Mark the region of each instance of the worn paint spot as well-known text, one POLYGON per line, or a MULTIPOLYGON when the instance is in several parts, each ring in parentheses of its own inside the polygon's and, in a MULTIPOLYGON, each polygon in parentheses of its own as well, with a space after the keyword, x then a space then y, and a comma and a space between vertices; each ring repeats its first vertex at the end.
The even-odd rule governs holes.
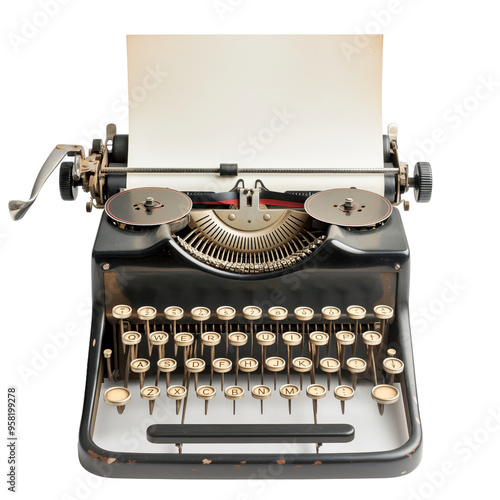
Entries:
POLYGON ((107 461, 108 464, 112 464, 112 463, 116 462, 117 459, 115 458, 109 458, 107 461))
POLYGON ((211 463, 213 461, 208 459, 204 459, 203 458, 202 463, 206 465, 211 463))
POLYGON ((315 465, 319 465, 323 463, 320 461, 316 461, 312 464, 315 465))
POLYGON ((281 465, 286 464, 286 460, 282 459, 278 460, 276 462, 281 465))
POLYGON ((421 423, 419 418, 416 418, 416 422, 420 425, 421 423))
POLYGON ((134 465, 136 464, 136 460, 130 460, 126 463, 129 465, 134 465))
POLYGON ((90 456, 93 460, 97 462, 98 459, 102 462, 109 464, 116 462, 117 459, 115 458, 105 457, 101 456, 95 452, 91 451, 93 450, 88 450, 88 452, 90 456))
POLYGON ((193 472, 197 471, 197 469, 192 469, 193 472))
POLYGON ((234 468, 237 469, 242 468, 242 466, 237 464, 238 465, 234 465, 234 468))
POLYGON ((407 456, 411 459, 412 458, 412 454, 407 454, 407 456))
POLYGON ((245 464, 248 462, 246 461, 240 461, 240 464, 245 464))
POLYGON ((294 468, 300 468, 303 466, 301 465, 298 465, 294 466, 294 468))
POLYGON ((408 472, 406 471, 404 471, 400 474, 403 475, 404 475, 408 472))
POLYGON ((92 345, 94 347, 95 347, 96 341, 96 339, 94 339, 92 345))
POLYGON ((91 450, 88 450, 88 452, 91 458, 97 462, 97 460, 99 457, 99 455, 91 450))

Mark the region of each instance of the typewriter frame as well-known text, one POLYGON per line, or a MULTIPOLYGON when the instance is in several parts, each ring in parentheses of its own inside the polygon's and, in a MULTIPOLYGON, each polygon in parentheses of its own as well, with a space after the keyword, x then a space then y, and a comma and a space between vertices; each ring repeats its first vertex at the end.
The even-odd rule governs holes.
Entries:
MULTIPOLYGON (((326 240, 317 251, 291 268, 262 275, 236 275, 215 269, 196 260, 181 250, 172 237, 169 227, 165 225, 134 233, 117 227, 103 214, 94 247, 92 265, 93 308, 84 406, 79 435, 79 459, 84 468, 97 475, 109 477, 215 479, 244 479, 257 476, 268 466, 273 466, 273 477, 286 479, 317 478, 393 477, 409 473, 419 465, 422 452, 422 432, 420 422, 413 360, 408 308, 410 263, 408 246, 399 211, 395 208, 389 220, 378 228, 362 232, 352 231, 336 226, 329 226, 326 240), (92 435, 98 405, 102 396, 100 389, 104 374, 102 356, 104 335, 106 326, 106 307, 104 295, 106 274, 122 270, 131 273, 148 269, 164 269, 167 256, 168 264, 218 280, 232 279, 238 284, 278 278, 292 272, 297 278, 327 262, 334 263, 334 272, 345 272, 362 277, 362 273, 386 273, 395 279, 395 319, 390 328, 389 344, 397 348, 398 355, 405 364, 405 371, 399 376, 407 419, 409 439, 405 444, 394 450, 379 452, 274 454, 165 453, 117 452, 102 449, 93 442, 92 435)), ((228 300, 220 298, 219 305, 228 300)), ((293 430, 293 424, 287 424, 293 430)))

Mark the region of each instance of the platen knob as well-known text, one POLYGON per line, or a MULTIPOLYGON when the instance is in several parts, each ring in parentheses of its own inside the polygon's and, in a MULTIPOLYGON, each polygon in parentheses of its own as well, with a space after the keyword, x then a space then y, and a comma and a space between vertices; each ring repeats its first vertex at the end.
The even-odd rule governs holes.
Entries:
POLYGON ((62 162, 60 167, 59 180, 59 185, 60 195, 63 200, 68 201, 72 201, 76 199, 78 193, 77 186, 73 177, 73 162, 62 162))
POLYGON ((430 201, 432 193, 432 172, 431 165, 427 162, 419 162, 415 164, 414 173, 414 194, 416 202, 423 202, 425 203, 430 201))

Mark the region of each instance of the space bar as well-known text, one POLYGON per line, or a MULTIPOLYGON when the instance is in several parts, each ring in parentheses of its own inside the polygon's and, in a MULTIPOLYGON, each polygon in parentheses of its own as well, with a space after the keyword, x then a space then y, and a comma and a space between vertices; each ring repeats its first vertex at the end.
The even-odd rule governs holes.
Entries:
POLYGON ((354 427, 348 424, 229 424, 225 425, 213 424, 156 424, 147 428, 147 441, 154 443, 169 443, 173 444, 182 443, 283 443, 339 443, 353 441, 355 432, 354 427))

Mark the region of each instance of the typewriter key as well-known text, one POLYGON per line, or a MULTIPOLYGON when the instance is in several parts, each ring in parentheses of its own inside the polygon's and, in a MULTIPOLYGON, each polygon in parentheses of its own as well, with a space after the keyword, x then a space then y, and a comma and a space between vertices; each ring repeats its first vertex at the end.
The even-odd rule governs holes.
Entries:
POLYGON ((103 396, 104 401, 109 405, 116 406, 119 414, 122 414, 125 408, 125 406, 131 399, 131 392, 127 388, 117 387, 114 387, 107 389, 103 396))
POLYGON ((157 312, 155 308, 150 306, 144 306, 137 309, 138 319, 145 321, 145 332, 148 344, 148 348, 149 356, 151 356, 152 352, 152 347, 149 336, 150 334, 150 324, 149 322, 155 319, 157 312))
POLYGON ((216 393, 216 392, 215 388, 210 385, 203 385, 205 386, 200 386, 196 391, 197 397, 205 401, 205 415, 207 415, 208 411, 208 406, 209 400, 213 399, 215 397, 216 393))
POLYGON ((165 356, 165 346, 167 343, 169 338, 167 333, 163 331, 154 331, 156 332, 151 332, 149 336, 150 340, 150 345, 158 347, 158 358, 160 359, 165 356))
MULTIPOLYGON (((177 306, 171 306, 164 309, 164 314, 167 320, 172 321, 171 330, 172 334, 175 336, 177 332, 177 321, 179 321, 183 318, 184 314, 184 310, 177 306)), ((175 355, 177 351, 177 345, 175 348, 175 355)))
POLYGON ((288 406, 289 414, 291 414, 291 400, 299 396, 300 392, 300 388, 293 384, 285 384, 287 385, 283 385, 280 389, 280 396, 283 398, 288 400, 288 406))
POLYGON ((176 415, 178 415, 180 410, 181 401, 187 396, 187 390, 185 386, 181 385, 173 385, 168 388, 167 393, 167 397, 171 399, 176 401, 176 415))
POLYGON ((318 399, 323 399, 326 395, 326 389, 322 385, 316 384, 312 384, 307 387, 306 392, 307 396, 312 399, 313 409, 314 423, 317 424, 317 403, 318 399))
POLYGON ((228 306, 221 306, 216 311, 217 318, 225 323, 225 356, 229 355, 228 354, 228 347, 229 343, 228 339, 229 333, 229 321, 235 318, 236 312, 235 308, 228 306))
MULTIPOLYGON (((128 305, 118 305, 113 307, 112 312, 113 317, 119 320, 120 334, 120 338, 125 331, 124 326, 123 320, 131 317, 132 311, 132 307, 128 305)), ((125 346, 123 346, 124 352, 125 354, 125 346)))
POLYGON ((282 335, 282 339, 287 348, 287 383, 290 384, 290 370, 292 355, 292 347, 295 346, 300 345, 302 340, 302 335, 299 333, 291 331, 286 332, 282 335))
POLYGON ((354 357, 348 359, 346 363, 347 368, 352 375, 351 380, 351 384, 354 390, 356 390, 357 378, 357 374, 365 372, 367 365, 366 361, 360 358, 354 357))
POLYGON ((263 413, 263 404, 265 399, 269 398, 271 394, 271 390, 268 386, 262 385, 258 385, 253 387, 251 392, 253 398, 260 400, 260 402, 261 416, 263 413))
POLYGON ((332 336, 335 332, 333 322, 339 319, 341 315, 341 311, 339 308, 332 306, 327 306, 322 309, 322 318, 328 321, 328 333, 329 337, 327 347, 327 354, 330 355, 330 352, 332 336))
MULTIPOLYGON (((185 363, 186 368, 189 373, 194 373, 195 379, 195 391, 198 387, 198 374, 204 371, 206 364, 204 360, 200 358, 189 358, 185 363)), ((189 382, 186 386, 189 387, 189 382)))
POLYGON ((314 310, 309 307, 302 306, 295 309, 294 312, 295 318, 302 323, 301 353, 302 357, 304 354, 304 341, 306 330, 306 322, 312 320, 314 316, 314 310))
POLYGON ((233 401, 233 415, 235 415, 236 403, 237 399, 242 399, 244 395, 244 390, 241 386, 233 385, 235 386, 230 386, 225 389, 224 393, 226 398, 233 401))
POLYGON ((236 347, 235 372, 235 385, 237 385, 238 381, 239 357, 239 348, 245 345, 248 341, 248 337, 245 333, 241 332, 234 332, 229 335, 229 342, 232 346, 236 347))
POLYGON ((387 342, 387 322, 394 317, 394 311, 390 306, 382 305, 378 305, 374 307, 374 313, 375 317, 381 320, 380 331, 382 335, 382 343, 385 345, 387 342))
POLYGON ((391 385, 381 384, 373 387, 372 392, 372 398, 377 402, 380 414, 382 415, 385 405, 394 404, 399 400, 399 390, 395 387, 391 385))
POLYGON ((266 358, 266 348, 274 344, 276 340, 276 337, 274 333, 266 331, 261 331, 256 334, 256 338, 257 342, 261 347, 261 384, 265 383, 264 382, 264 361, 266 358))
POLYGON ((346 346, 352 345, 355 340, 355 336, 353 332, 347 331, 340 331, 335 334, 336 340, 338 345, 339 359, 341 366, 344 366, 345 356, 345 350, 346 346))
POLYGON ((366 358, 367 360, 367 366, 372 369, 373 384, 374 386, 378 385, 376 373, 376 370, 374 354, 374 347, 380 345, 382 341, 382 336, 380 333, 373 331, 367 331, 362 334, 363 340, 366 346, 367 352, 366 358))
POLYGON ((280 322, 285 320, 288 315, 288 311, 285 307, 275 306, 268 309, 268 314, 269 318, 276 323, 276 355, 278 354, 279 346, 279 335, 280 337, 282 327, 280 322))
POLYGON ((216 332, 206 332, 201 335, 201 340, 203 345, 210 347, 210 361, 211 365, 210 374, 210 386, 213 382, 213 373, 214 369, 213 365, 215 356, 215 348, 221 341, 221 335, 216 332))
POLYGON ((353 330, 354 330, 355 339, 352 348, 352 353, 354 354, 356 353, 357 341, 359 330, 359 320, 364 319, 366 315, 366 309, 360 306, 354 305, 347 308, 347 314, 349 318, 354 320, 354 326, 353 330))
POLYGON ((346 413, 345 412, 345 402, 353 398, 355 393, 354 389, 352 387, 345 385, 340 385, 335 388, 334 393, 335 398, 340 401, 342 414, 346 413))
POLYGON ((274 356, 274 357, 267 358, 265 361, 265 365, 268 370, 274 373, 274 390, 276 390, 277 380, 277 373, 283 370, 284 369, 286 364, 284 359, 283 358, 274 356))
POLYGON ((110 349, 106 349, 103 351, 103 355, 106 360, 106 364, 107 370, 108 380, 110 380, 111 382, 112 376, 111 362, 112 350, 110 349))
MULTIPOLYGON (((404 363, 400 359, 393 357, 388 357, 383 360, 383 367, 386 372, 391 375, 388 384, 389 386, 394 384, 395 375, 402 373, 404 370, 404 363)), ((390 350, 387 352, 391 351, 393 350, 390 350)))
POLYGON ((177 366, 177 361, 172 358, 164 358, 157 361, 157 370, 156 385, 160 384, 159 383, 160 372, 166 373, 166 388, 168 392, 168 390, 170 383, 170 374, 176 370, 177 366))
POLYGON ((232 362, 230 359, 224 358, 218 358, 213 361, 212 366, 213 370, 216 372, 221 374, 221 390, 224 390, 224 374, 229 372, 232 368, 232 362))
POLYGON ((316 331, 309 334, 309 339, 311 346, 311 357, 314 361, 315 367, 318 368, 319 364, 319 355, 320 347, 328 344, 329 338, 328 334, 320 331, 316 331))
MULTIPOLYGON (((311 359, 304 357, 297 357, 292 360, 292 365, 295 371, 299 372, 300 376, 300 391, 303 387, 303 374, 312 371, 313 367, 313 363, 311 359)), ((312 376, 310 381, 314 383, 312 376)))
POLYGON ((243 308, 243 314, 244 318, 248 320, 250 324, 250 343, 251 341, 250 350, 250 354, 253 355, 253 327, 254 321, 258 321, 262 316, 262 309, 256 306, 247 306, 243 308))
POLYGON ((142 389, 144 385, 145 373, 149 370, 150 366, 150 360, 143 358, 139 358, 131 361, 130 364, 130 369, 135 373, 139 373, 140 383, 140 388, 142 389))
POLYGON ((326 357, 321 359, 319 365, 322 371, 327 372, 327 387, 330 391, 331 379, 331 374, 338 372, 339 376, 339 385, 342 385, 341 380, 340 367, 340 363, 337 359, 330 357, 326 357))
POLYGON ((152 415, 154 407, 155 400, 160 396, 160 389, 156 386, 147 386, 142 388, 140 392, 141 398, 145 399, 145 400, 149 401, 149 409, 150 415, 152 415))
POLYGON ((255 358, 247 357, 245 357, 238 361, 238 366, 241 371, 247 373, 248 382, 247 387, 249 391, 250 389, 250 374, 258 369, 259 363, 255 358))

